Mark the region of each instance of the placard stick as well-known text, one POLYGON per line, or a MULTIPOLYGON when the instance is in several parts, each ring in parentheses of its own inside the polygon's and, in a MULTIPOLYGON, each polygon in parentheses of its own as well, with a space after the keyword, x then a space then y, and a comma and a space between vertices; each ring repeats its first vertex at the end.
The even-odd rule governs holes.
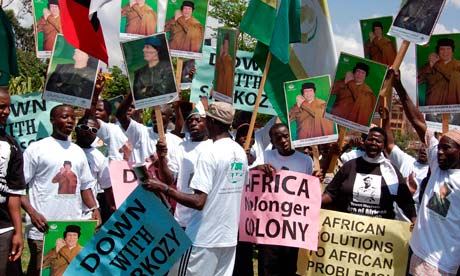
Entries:
POLYGON ((181 94, 181 80, 183 68, 183 58, 179 57, 177 59, 176 70, 176 74, 175 79, 176 77, 176 83, 177 91, 179 98, 179 100, 182 99, 181 94))
POLYGON ((319 159, 319 150, 317 145, 313 145, 315 146, 312 146, 313 154, 314 170, 315 171, 320 171, 321 169, 319 159))
POLYGON ((271 52, 269 52, 267 56, 265 67, 261 81, 258 91, 257 97, 255 101, 254 109, 252 115, 249 128, 244 146, 245 150, 249 149, 251 140, 252 134, 254 130, 254 127, 260 102, 267 77, 272 57, 271 52))
POLYGON ((445 133, 449 131, 449 113, 443 113, 442 116, 442 132, 445 133))
POLYGON ((159 140, 165 141, 165 135, 163 123, 162 117, 161 108, 160 106, 156 106, 154 107, 156 120, 157 125, 157 129, 159 137, 159 140))
MULTIPOLYGON (((390 112, 391 115, 391 111, 389 108, 390 103, 392 95, 392 91, 393 75, 389 78, 385 80, 382 88, 379 95, 383 98, 384 108, 387 108, 390 112)), ((394 71, 398 71, 403 59, 407 52, 410 42, 406 40, 404 40, 402 44, 399 49, 399 50, 391 67, 394 71)), ((383 125, 383 120, 381 117, 379 120, 379 126, 382 127, 383 125)))
MULTIPOLYGON (((345 127, 338 125, 337 124, 338 130, 338 140, 337 142, 339 146, 339 149, 341 149, 343 144, 346 132, 346 127, 345 127)), ((339 155, 338 154, 334 154, 331 159, 327 172, 327 173, 331 173, 333 172, 337 162, 339 155)))

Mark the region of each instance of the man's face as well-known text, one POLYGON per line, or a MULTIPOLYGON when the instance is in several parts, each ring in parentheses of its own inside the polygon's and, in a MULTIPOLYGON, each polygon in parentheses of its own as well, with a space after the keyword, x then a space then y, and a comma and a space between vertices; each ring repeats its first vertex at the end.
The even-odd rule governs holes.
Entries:
POLYGON ((439 166, 441 170, 446 170, 456 168, 460 165, 460 149, 458 145, 451 139, 443 135, 439 142, 437 156, 439 166))
POLYGON ((55 113, 54 117, 51 117, 51 121, 53 128, 53 130, 60 134, 65 136, 69 136, 73 130, 75 123, 75 117, 73 108, 69 106, 60 106, 55 112, 55 113))
POLYGON ((60 13, 59 6, 55 4, 50 4, 49 7, 50 12, 54 18, 55 17, 56 17, 60 15, 60 13))
POLYGON ((193 10, 192 8, 188 6, 184 6, 182 9, 182 15, 187 19, 189 19, 192 15, 193 10))
POLYGON ((74 53, 73 58, 75 62, 87 62, 89 58, 89 56, 84 52, 78 49, 75 49, 74 53))
POLYGON ((445 62, 451 60, 453 55, 453 49, 449 46, 441 46, 440 45, 438 54, 441 60, 445 62))
POLYGON ((104 102, 101 100, 99 100, 96 105, 96 110, 95 114, 96 118, 101 120, 105 122, 108 122, 109 116, 106 111, 104 107, 104 102))
POLYGON ((354 79, 358 85, 359 84, 364 83, 366 76, 366 71, 365 71, 361 69, 356 69, 354 75, 354 79))
POLYGON ((271 138, 271 142, 281 155, 285 155, 289 154, 292 150, 291 147, 291 143, 289 135, 289 131, 287 127, 286 126, 282 126, 278 128, 273 130, 271 138))
POLYGON ((78 241, 78 233, 74 232, 67 232, 66 234, 65 241, 67 246, 71 248, 75 247, 78 241))
POLYGON ((377 37, 381 38, 382 36, 382 28, 378 27, 374 27, 374 33, 377 37))
POLYGON ((11 101, 10 96, 9 94, 5 92, 1 92, 0 95, 0 125, 4 126, 7 124, 7 120, 10 113, 10 109, 11 101))
POLYGON ((158 60, 158 51, 152 46, 148 44, 145 44, 143 49, 144 59, 145 61, 149 62, 158 60))
POLYGON ((189 117, 186 122, 188 131, 189 131, 192 141, 197 140, 204 137, 206 135, 207 131, 206 126, 206 122, 205 118, 203 118, 198 114, 196 114, 189 117))
POLYGON ((421 163, 426 163, 427 161, 427 157, 426 148, 423 146, 422 145, 419 149, 418 154, 418 161, 421 163))
POLYGON ((367 138, 364 143, 365 151, 367 155, 371 158, 374 158, 378 156, 383 151, 384 145, 384 137, 381 133, 376 131, 373 131, 368 134, 367 138))
POLYGON ((304 98, 309 102, 313 101, 315 97, 315 90, 311 88, 307 88, 309 89, 303 89, 302 93, 304 98))
POLYGON ((88 120, 85 125, 89 128, 87 128, 83 129, 79 124, 76 129, 76 134, 77 140, 80 145, 88 146, 92 144, 96 138, 96 133, 93 132, 99 129, 99 125, 97 121, 92 120, 88 120))
POLYGON ((365 178, 367 179, 364 179, 365 186, 366 188, 370 187, 371 183, 371 179, 369 178, 365 178))

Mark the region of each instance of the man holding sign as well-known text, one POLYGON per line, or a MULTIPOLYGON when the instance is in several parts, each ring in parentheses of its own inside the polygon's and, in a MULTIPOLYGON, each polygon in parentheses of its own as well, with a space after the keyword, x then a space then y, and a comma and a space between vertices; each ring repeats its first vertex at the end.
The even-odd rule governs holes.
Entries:
MULTIPOLYGON (((257 166, 253 169, 262 170, 265 174, 272 175, 274 171, 285 170, 293 171, 311 175, 313 172, 313 160, 308 156, 292 149, 288 127, 284 124, 274 124, 270 130, 270 134, 271 142, 275 149, 273 150, 268 150, 264 152, 263 164, 257 166)), ((259 275, 283 275, 292 276, 296 275, 297 267, 297 260, 298 248, 294 247, 271 245, 259 245, 258 267, 259 275)))
POLYGON ((194 175, 190 183, 190 188, 193 189, 194 194, 186 194, 170 188, 168 185, 156 179, 150 179, 145 182, 144 187, 149 190, 163 193, 171 197, 181 204, 193 209, 186 232, 193 244, 186 270, 188 275, 212 276, 217 274, 222 275, 232 275, 235 256, 242 190, 247 178, 248 165, 245 151, 237 143, 232 140, 228 131, 233 120, 234 110, 230 104, 222 102, 215 102, 210 104, 206 116, 206 124, 213 144, 203 151, 198 158, 194 175))

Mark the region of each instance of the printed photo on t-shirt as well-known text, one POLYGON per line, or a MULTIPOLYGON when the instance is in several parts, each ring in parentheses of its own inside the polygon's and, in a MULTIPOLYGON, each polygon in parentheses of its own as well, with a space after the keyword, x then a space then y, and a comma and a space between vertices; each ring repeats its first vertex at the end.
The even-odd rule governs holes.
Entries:
POLYGON ((72 171, 72 165, 71 161, 64 161, 63 166, 59 171, 53 178, 52 183, 59 183, 58 194, 67 194, 65 195, 71 194, 75 194, 77 185, 77 178, 76 174, 72 171))
POLYGON ((449 199, 447 199, 447 196, 452 192, 450 188, 448 183, 444 183, 440 188, 438 193, 434 192, 432 196, 429 200, 427 206, 430 209, 436 213, 444 217, 446 217, 448 214, 450 203, 449 199))
POLYGON ((382 176, 377 175, 373 175, 361 174, 358 173, 356 176, 355 181, 353 188, 353 202, 363 203, 376 205, 380 205, 381 187, 381 180, 382 176))

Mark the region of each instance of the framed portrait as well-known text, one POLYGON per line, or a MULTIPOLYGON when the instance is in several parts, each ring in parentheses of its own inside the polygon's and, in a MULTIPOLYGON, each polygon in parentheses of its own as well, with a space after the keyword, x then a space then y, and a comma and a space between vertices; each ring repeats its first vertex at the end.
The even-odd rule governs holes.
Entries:
POLYGON ((121 38, 125 39, 134 38, 152 35, 156 33, 158 29, 158 0, 121 0, 121 9, 120 30, 120 34, 121 38))
POLYGON ((361 19, 360 22, 365 58, 381 63, 391 66, 392 65, 397 53, 397 46, 395 37, 387 34, 393 20, 393 16, 386 16, 384 17, 373 18, 367 19, 361 19))
POLYGON ((62 34, 62 29, 61 25, 60 12, 58 0, 32 0, 32 6, 34 25, 34 31, 36 54, 38 58, 47 58, 51 57, 57 34, 62 34))
POLYGON ((426 113, 460 113, 460 107, 460 33, 454 34, 433 35, 430 40, 427 46, 421 46, 417 45, 416 49, 417 79, 417 98, 420 111, 426 113))
POLYGON ((206 0, 201 1, 193 0, 168 0, 166 10, 166 16, 164 30, 166 32, 171 53, 171 56, 198 59, 202 57, 202 50, 204 39, 204 35, 206 28, 206 24, 208 8, 208 1, 206 0), (187 32, 183 31, 187 28, 187 32))
POLYGON ((237 30, 233 28, 223 28, 218 28, 217 41, 216 59, 213 86, 213 97, 217 100, 233 104, 234 81, 235 75, 235 67, 237 47, 237 30))
POLYGON ((379 96, 386 74, 387 66, 373 61, 355 56, 345 53, 341 53, 339 59, 332 87, 327 101, 326 118, 346 127, 365 133, 367 133, 376 107, 379 96))
POLYGON ((181 75, 181 90, 190 89, 191 89, 193 79, 195 74, 196 74, 195 61, 194 59, 184 59, 183 63, 183 67, 181 75))
POLYGON ((330 75, 316 77, 298 80, 284 83, 284 87, 289 126, 291 140, 294 147, 299 147, 334 142, 338 139, 336 124, 332 121, 323 117, 326 110, 326 103, 330 89, 330 75))
POLYGON ((177 98, 177 91, 175 77, 165 33, 159 33, 157 34, 121 43, 121 46, 125 60, 131 90, 133 94, 134 104, 137 109, 161 105, 172 101, 177 98))
POLYGON ((56 37, 56 42, 48 69, 47 79, 43 96, 46 100, 58 102, 86 108, 90 107, 97 76, 99 60, 74 47, 67 42, 61 34, 56 37))
POLYGON ((41 275, 44 276, 63 275, 69 264, 67 260, 73 260, 80 252, 95 233, 97 222, 96 220, 82 220, 78 221, 48 221, 49 229, 44 235, 44 243, 42 259, 42 266, 41 275))
POLYGON ((433 31, 436 23, 445 4, 446 0, 403 0, 399 11, 395 18, 391 27, 389 33, 402 39, 421 45, 428 43, 428 42, 433 31))

